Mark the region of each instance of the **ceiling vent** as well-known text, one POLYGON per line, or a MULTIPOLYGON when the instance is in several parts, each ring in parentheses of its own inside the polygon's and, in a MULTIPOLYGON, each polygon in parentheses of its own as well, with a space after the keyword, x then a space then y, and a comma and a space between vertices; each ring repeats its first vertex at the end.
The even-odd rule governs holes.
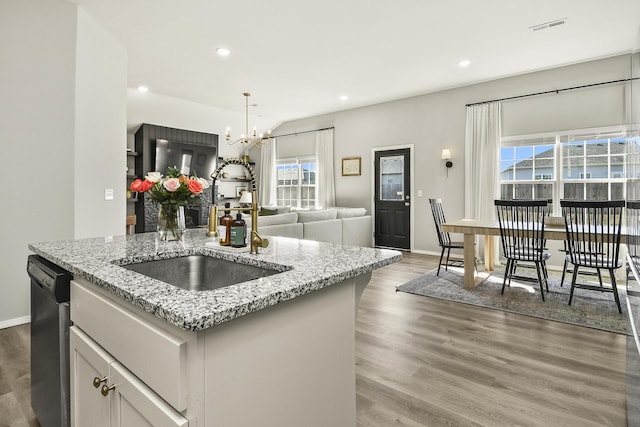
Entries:
POLYGON ((563 18, 557 20, 529 27, 531 30, 535 32, 555 27, 566 24, 567 18, 563 18))

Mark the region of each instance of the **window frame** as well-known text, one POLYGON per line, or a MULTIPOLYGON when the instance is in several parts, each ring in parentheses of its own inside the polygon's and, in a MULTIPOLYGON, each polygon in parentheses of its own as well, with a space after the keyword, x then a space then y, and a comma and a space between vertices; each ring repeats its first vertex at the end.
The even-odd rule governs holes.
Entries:
MULTIPOLYGON (((552 185, 552 196, 553 213, 559 216, 560 208, 560 200, 564 198, 565 188, 565 183, 585 184, 584 194, 586 198, 586 184, 593 184, 606 183, 608 198, 612 198, 612 184, 622 183, 622 196, 626 198, 627 192, 627 185, 629 146, 627 144, 623 153, 611 153, 611 145, 618 139, 626 139, 625 144, 632 143, 633 136, 629 135, 629 126, 612 126, 607 127, 543 133, 537 134, 510 136, 501 138, 498 162, 498 194, 502 194, 503 185, 512 185, 514 192, 517 184, 532 185, 544 183, 552 185), (532 180, 515 179, 516 168, 511 179, 506 180, 502 178, 503 166, 502 149, 512 147, 529 147, 538 145, 553 145, 553 179, 545 179, 544 174, 532 173, 532 180), (608 145, 607 154, 588 154, 586 146, 583 154, 564 157, 564 148, 568 142, 591 141, 599 140, 607 140, 608 145), (564 178, 563 161, 569 158, 579 158, 584 159, 582 175, 586 173, 588 177, 574 178, 564 178), (589 166, 586 161, 590 158, 607 156, 607 178, 591 178, 591 171, 584 171, 589 166), (623 156, 623 168, 622 172, 615 171, 615 176, 611 166, 611 156, 623 156)), ((514 155, 514 167, 519 160, 514 155)), ((535 186, 531 193, 535 197, 535 186)))
MULTIPOLYGON (((289 206, 295 210, 309 210, 315 208, 317 201, 317 193, 318 189, 317 184, 317 179, 314 179, 314 184, 304 184, 304 179, 302 165, 306 163, 313 163, 315 166, 315 173, 317 174, 318 163, 315 156, 302 156, 298 157, 276 158, 276 180, 275 184, 276 198, 276 204, 281 206, 280 200, 284 200, 279 197, 279 188, 297 188, 296 206, 290 205, 282 205, 283 206, 289 206), (280 185, 279 180, 277 175, 279 167, 283 165, 297 165, 298 172, 297 183, 296 185, 280 185), (315 196, 313 199, 308 198, 302 199, 303 188, 314 188, 313 192, 315 196), (310 207, 302 207, 302 201, 307 200, 310 207)), ((289 202, 292 202, 292 198, 288 198, 289 202)))

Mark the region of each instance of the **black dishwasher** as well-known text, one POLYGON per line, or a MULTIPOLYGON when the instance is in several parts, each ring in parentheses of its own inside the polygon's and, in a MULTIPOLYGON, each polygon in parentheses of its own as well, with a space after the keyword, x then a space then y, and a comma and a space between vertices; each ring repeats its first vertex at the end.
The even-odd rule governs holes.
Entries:
POLYGON ((31 405, 42 427, 66 427, 70 426, 69 357, 69 302, 71 273, 35 254, 28 257, 27 271, 31 279, 31 405))

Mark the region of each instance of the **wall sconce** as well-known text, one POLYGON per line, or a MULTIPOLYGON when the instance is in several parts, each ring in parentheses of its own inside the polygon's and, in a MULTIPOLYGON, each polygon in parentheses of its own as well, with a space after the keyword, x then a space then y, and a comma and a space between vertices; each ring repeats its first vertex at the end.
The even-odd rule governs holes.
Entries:
POLYGON ((449 149, 443 149, 442 152, 441 156, 442 160, 445 160, 445 164, 447 173, 447 178, 448 176, 448 171, 453 165, 452 161, 451 160, 451 153, 449 149))

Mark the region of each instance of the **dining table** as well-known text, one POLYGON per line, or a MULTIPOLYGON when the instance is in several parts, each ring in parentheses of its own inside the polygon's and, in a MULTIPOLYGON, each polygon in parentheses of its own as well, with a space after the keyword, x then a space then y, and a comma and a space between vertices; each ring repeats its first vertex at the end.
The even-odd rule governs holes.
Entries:
MULTIPOLYGON (((488 221, 469 219, 463 219, 459 220, 446 222, 442 224, 442 230, 446 232, 463 234, 464 258, 464 285, 465 289, 474 289, 484 278, 476 280, 475 269, 475 236, 480 235, 484 236, 484 267, 486 272, 492 272, 495 268, 495 237, 500 235, 500 229, 498 221, 488 221)), ((545 238, 549 240, 557 240, 562 241, 566 239, 566 230, 564 224, 560 225, 552 224, 545 225, 544 234, 545 238)), ((626 238, 625 230, 623 226, 621 237, 621 243, 626 243, 626 238)))

